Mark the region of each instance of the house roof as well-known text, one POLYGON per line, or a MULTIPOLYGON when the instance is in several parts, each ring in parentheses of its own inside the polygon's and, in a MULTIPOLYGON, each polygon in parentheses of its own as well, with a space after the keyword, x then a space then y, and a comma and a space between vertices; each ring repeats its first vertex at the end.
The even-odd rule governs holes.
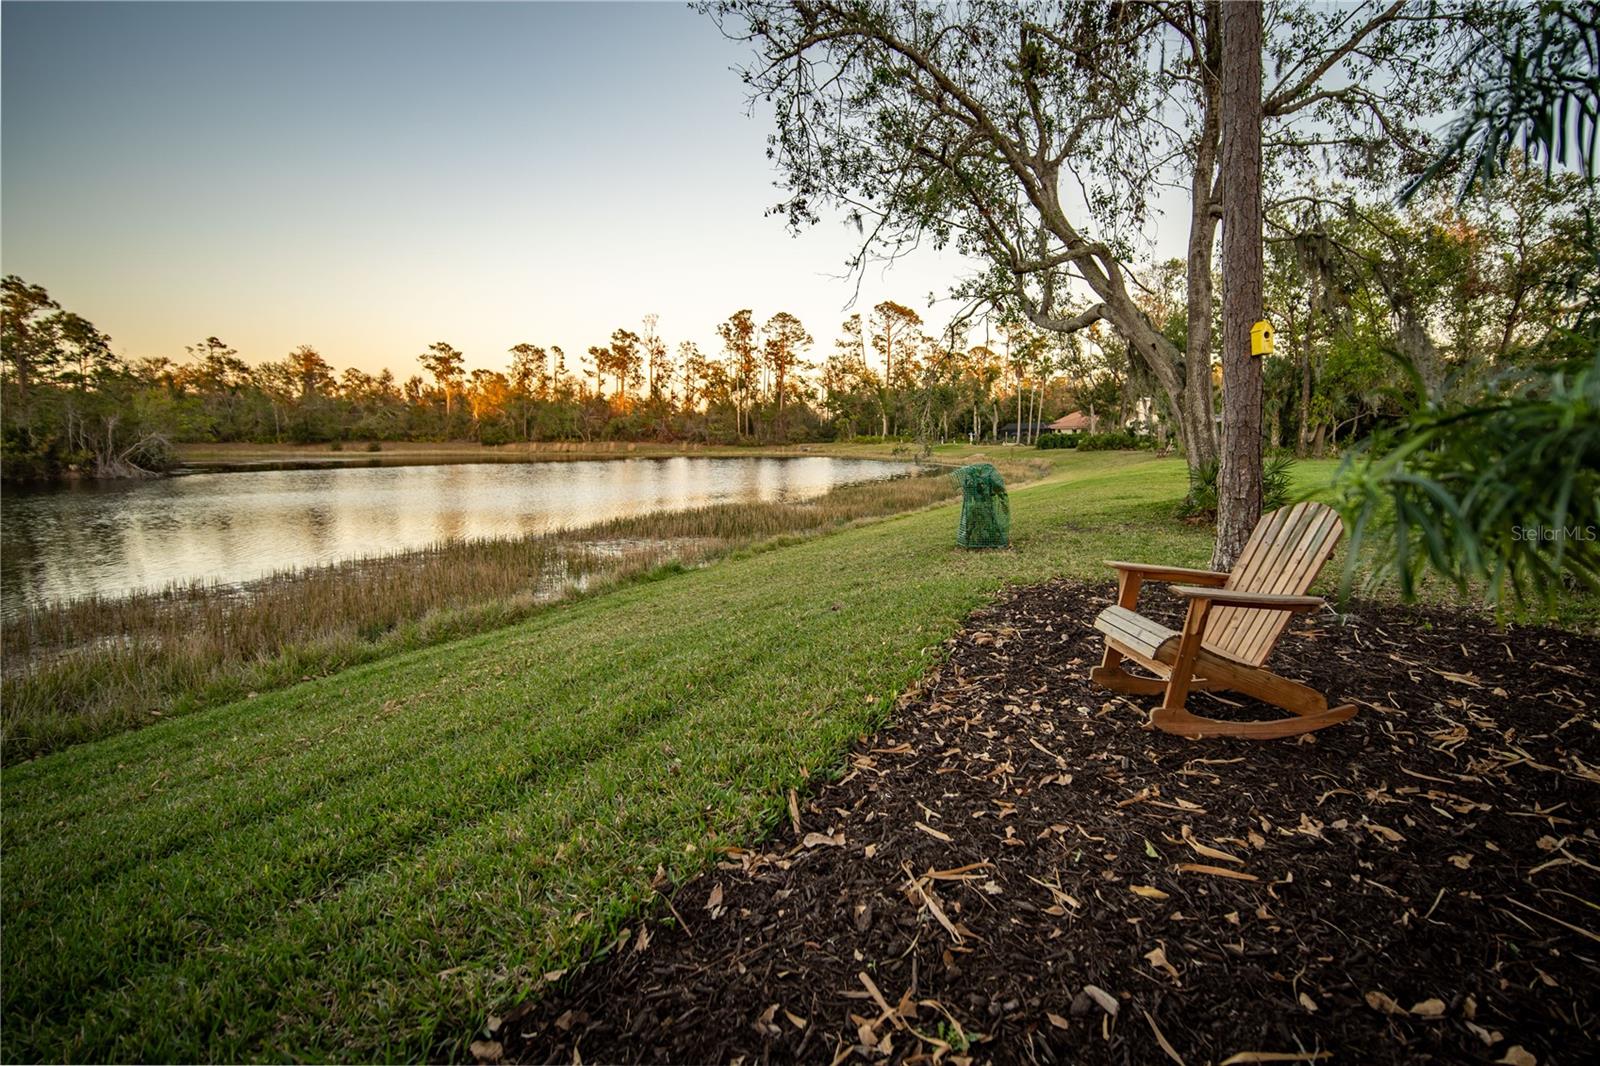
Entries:
POLYGON ((1089 416, 1080 411, 1073 411, 1049 424, 1049 429, 1056 431, 1078 431, 1091 429, 1091 421, 1089 416))

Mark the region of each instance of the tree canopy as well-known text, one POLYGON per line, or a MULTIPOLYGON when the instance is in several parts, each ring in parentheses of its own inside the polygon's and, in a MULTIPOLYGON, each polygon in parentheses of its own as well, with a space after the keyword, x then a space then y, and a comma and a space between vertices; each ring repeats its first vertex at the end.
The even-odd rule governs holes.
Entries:
MULTIPOLYGON (((986 265, 957 290, 975 302, 1053 331, 1072 332, 1106 319, 1124 339, 1130 356, 1158 383, 1190 464, 1204 464, 1218 454, 1210 374, 1213 327, 1213 255, 1220 201, 1221 4, 1031 3, 979 0, 951 5, 823 0, 703 3, 727 35, 750 45, 755 55, 741 72, 756 97, 770 104, 776 124, 771 151, 785 175, 788 194, 779 207, 796 226, 818 221, 825 206, 845 210, 863 228, 858 268, 874 257, 893 258, 925 240, 954 245, 986 265), (1180 343, 1151 322, 1142 305, 1137 256, 1158 190, 1175 186, 1189 191, 1185 333, 1180 343)), ((1263 91, 1269 205, 1304 192, 1315 175, 1421 169, 1429 142, 1423 122, 1455 78, 1461 12, 1441 6, 1420 10, 1398 3, 1352 5, 1276 4, 1264 34, 1268 81, 1263 91)))

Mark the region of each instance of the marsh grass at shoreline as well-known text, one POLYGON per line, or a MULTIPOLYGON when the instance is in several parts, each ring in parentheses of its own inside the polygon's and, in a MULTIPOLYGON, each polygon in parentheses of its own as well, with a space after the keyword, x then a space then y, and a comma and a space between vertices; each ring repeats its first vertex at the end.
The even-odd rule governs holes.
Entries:
MULTIPOLYGON (((278 573, 240 586, 197 582, 125 597, 93 597, 28 611, 5 626, 3 637, 3 760, 10 763, 179 714, 280 687, 415 648, 511 624, 561 600, 701 564, 741 549, 821 532, 951 499, 957 490, 943 468, 917 475, 846 485, 807 501, 731 503, 615 519, 578 529, 524 537, 445 543, 430 548, 278 573)), ((1046 467, 1012 461, 1007 472, 1014 479, 1040 474, 1046 467)))

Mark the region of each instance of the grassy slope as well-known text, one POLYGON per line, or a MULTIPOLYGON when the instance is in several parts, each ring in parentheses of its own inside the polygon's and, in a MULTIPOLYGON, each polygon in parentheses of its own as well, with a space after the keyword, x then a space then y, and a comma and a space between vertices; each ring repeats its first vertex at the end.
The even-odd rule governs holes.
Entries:
MULTIPOLYGON (((1015 551, 973 554, 953 549, 955 507, 935 508, 632 587, 552 611, 514 627, 405 655, 9 768, 3 773, 4 1057, 97 1059, 414 1058, 454 1054, 487 1012, 519 999, 544 972, 617 933, 660 863, 676 875, 705 861, 716 845, 748 841, 780 816, 783 790, 834 764, 843 746, 878 719, 892 694, 922 673, 933 649, 1004 582, 1038 580, 1060 572, 1105 579, 1099 560, 1128 555, 1202 565, 1210 537, 1169 519, 1184 484, 1181 462, 1105 453, 1060 456, 1058 474, 1013 494, 1015 551)), ((1302 464, 1302 477, 1325 476, 1329 465, 1302 464)))

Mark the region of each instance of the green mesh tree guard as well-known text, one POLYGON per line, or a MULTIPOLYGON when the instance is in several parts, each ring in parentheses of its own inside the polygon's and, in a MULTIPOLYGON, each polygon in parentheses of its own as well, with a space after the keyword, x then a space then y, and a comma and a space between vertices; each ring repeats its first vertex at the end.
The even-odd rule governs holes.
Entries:
POLYGON ((1008 496, 1002 479, 993 464, 979 463, 960 468, 953 474, 963 490, 963 500, 956 544, 965 548, 982 548, 1005 547, 1009 544, 1010 513, 1008 496))

